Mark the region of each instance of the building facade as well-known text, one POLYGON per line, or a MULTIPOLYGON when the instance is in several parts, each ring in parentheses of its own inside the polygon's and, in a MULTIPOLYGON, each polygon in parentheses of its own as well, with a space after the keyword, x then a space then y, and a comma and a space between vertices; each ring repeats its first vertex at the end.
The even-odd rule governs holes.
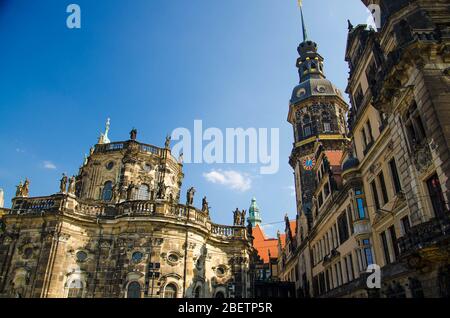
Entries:
POLYGON ((6 210, 0 234, 0 295, 4 297, 63 298, 67 297, 112 298, 170 298, 187 297, 206 298, 251 297, 250 256, 253 252, 250 236, 243 222, 231 226, 217 225, 210 220, 208 200, 204 197, 201 210, 194 207, 195 188, 189 189, 184 204, 180 194, 183 178, 182 163, 171 154, 169 138, 163 149, 136 141, 137 131, 132 130, 129 140, 122 142, 110 142, 108 138, 109 122, 106 130, 85 160, 77 175, 70 178, 64 175, 60 182, 60 192, 46 197, 29 197, 28 180, 19 186, 11 208, 6 210))
MULTIPOLYGON (((309 56, 299 49, 300 87, 306 86, 303 101, 298 98, 298 88, 294 89, 289 112, 289 122, 293 125, 296 141, 290 161, 295 171, 298 209, 296 250, 288 251, 285 247, 282 252, 288 260, 285 264, 279 259, 281 273, 289 270, 290 263, 297 266, 299 275, 295 277, 298 297, 448 297, 450 292, 449 275, 449 188, 450 164, 449 160, 450 128, 450 37, 450 4, 446 1, 415 1, 392 0, 388 1, 362 1, 366 6, 377 4, 381 11, 380 29, 376 30, 365 25, 353 26, 350 22, 346 56, 351 71, 347 90, 352 106, 348 114, 348 129, 342 137, 324 135, 323 131, 330 129, 329 116, 316 114, 316 128, 311 132, 310 113, 298 116, 298 109, 307 109, 310 100, 312 104, 331 103, 323 98, 318 101, 302 73, 311 69, 320 70, 320 65, 311 61, 321 61, 321 57, 309 56), (374 264, 381 268, 381 288, 369 289, 367 283, 367 267, 374 264), (311 134, 310 139, 303 140, 305 134, 311 134)), ((331 118, 331 133, 335 122, 343 131, 345 125, 331 118)), ((315 45, 310 45, 310 54, 314 54, 315 45)), ((303 45, 309 45, 305 35, 303 45)), ((342 103, 342 112, 347 111, 342 103)))

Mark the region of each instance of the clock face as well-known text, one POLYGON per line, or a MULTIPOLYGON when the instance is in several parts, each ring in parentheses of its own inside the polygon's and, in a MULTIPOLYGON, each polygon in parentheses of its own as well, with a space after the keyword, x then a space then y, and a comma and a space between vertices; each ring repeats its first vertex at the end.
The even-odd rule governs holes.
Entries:
POLYGON ((310 157, 303 159, 303 167, 304 169, 309 171, 313 169, 316 163, 316 162, 315 158, 311 157, 310 157))

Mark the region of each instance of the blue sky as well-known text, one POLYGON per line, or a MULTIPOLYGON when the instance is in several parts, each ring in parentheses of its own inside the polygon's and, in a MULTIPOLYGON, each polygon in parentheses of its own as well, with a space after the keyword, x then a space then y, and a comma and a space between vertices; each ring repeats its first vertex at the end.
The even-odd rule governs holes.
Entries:
MULTIPOLYGON (((258 199, 264 223, 282 222, 285 213, 295 217, 295 200, 292 194, 293 174, 288 162, 293 140, 292 129, 286 120, 291 91, 299 81, 295 64, 297 56, 296 48, 301 39, 300 15, 295 0, 95 0, 38 0, 0 0, 0 187, 6 191, 5 202, 8 207, 18 181, 27 177, 31 180, 31 196, 39 196, 57 192, 61 173, 76 174, 85 154, 97 140, 107 118, 111 118, 110 139, 114 141, 126 140, 132 127, 137 127, 139 141, 162 146, 167 133, 178 127, 193 129, 194 120, 201 119, 205 128, 280 128, 280 171, 273 175, 259 175, 259 165, 226 165, 186 164, 182 199, 186 189, 193 185, 197 188, 196 203, 200 207, 202 195, 208 195, 214 222, 225 224, 232 223, 232 211, 237 207, 248 209, 252 196, 258 199), (66 27, 66 6, 71 3, 79 4, 82 11, 82 29, 72 31, 66 27), (203 174, 211 172, 234 171, 226 184, 208 182, 203 174), (240 182, 246 185, 237 189, 240 182)), ((309 36, 319 44, 319 50, 324 57, 327 77, 344 91, 348 75, 348 67, 344 60, 348 18, 354 23, 366 23, 367 13, 360 0, 304 0, 304 10, 309 36)), ((273 235, 283 223, 266 226, 268 233, 273 235)))

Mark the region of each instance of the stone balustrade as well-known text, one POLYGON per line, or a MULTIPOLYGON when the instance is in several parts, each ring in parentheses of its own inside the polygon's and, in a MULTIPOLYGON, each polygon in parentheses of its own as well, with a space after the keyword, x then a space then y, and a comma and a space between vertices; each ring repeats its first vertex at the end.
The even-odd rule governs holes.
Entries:
POLYGON ((40 214, 50 212, 58 212, 95 219, 113 220, 123 217, 162 217, 179 221, 183 221, 192 226, 199 226, 205 229, 211 230, 211 235, 222 238, 237 238, 246 239, 246 228, 243 226, 230 226, 214 224, 206 213, 194 207, 160 200, 151 201, 127 201, 116 204, 111 204, 94 201, 87 202, 79 200, 72 195, 60 194, 48 197, 28 198, 15 198, 13 201, 13 208, 7 211, 9 215, 27 215, 40 214))
POLYGON ((9 214, 15 215, 22 214, 33 214, 47 212, 55 212, 59 210, 62 206, 64 196, 60 195, 55 195, 48 197, 23 198, 17 198, 13 199, 13 204, 9 214))

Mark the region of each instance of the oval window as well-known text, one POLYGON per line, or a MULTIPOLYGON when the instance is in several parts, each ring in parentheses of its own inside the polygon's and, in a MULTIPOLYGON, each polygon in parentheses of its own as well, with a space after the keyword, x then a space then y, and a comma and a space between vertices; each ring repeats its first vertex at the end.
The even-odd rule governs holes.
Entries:
POLYGON ((135 263, 140 263, 143 258, 143 253, 141 252, 134 252, 132 255, 132 261, 135 263))
POLYGON ((114 166, 115 165, 113 161, 109 162, 106 166, 107 170, 112 170, 114 166))
POLYGON ((171 253, 168 257, 168 261, 172 263, 174 263, 178 262, 179 258, 178 255, 172 253, 172 255, 171 253))
POLYGON ((33 253, 33 249, 30 247, 29 247, 25 249, 23 253, 23 257, 26 259, 28 259, 32 257, 33 253))
POLYGON ((82 262, 86 261, 87 257, 88 257, 87 253, 83 251, 80 251, 76 253, 76 258, 78 262, 82 262))

